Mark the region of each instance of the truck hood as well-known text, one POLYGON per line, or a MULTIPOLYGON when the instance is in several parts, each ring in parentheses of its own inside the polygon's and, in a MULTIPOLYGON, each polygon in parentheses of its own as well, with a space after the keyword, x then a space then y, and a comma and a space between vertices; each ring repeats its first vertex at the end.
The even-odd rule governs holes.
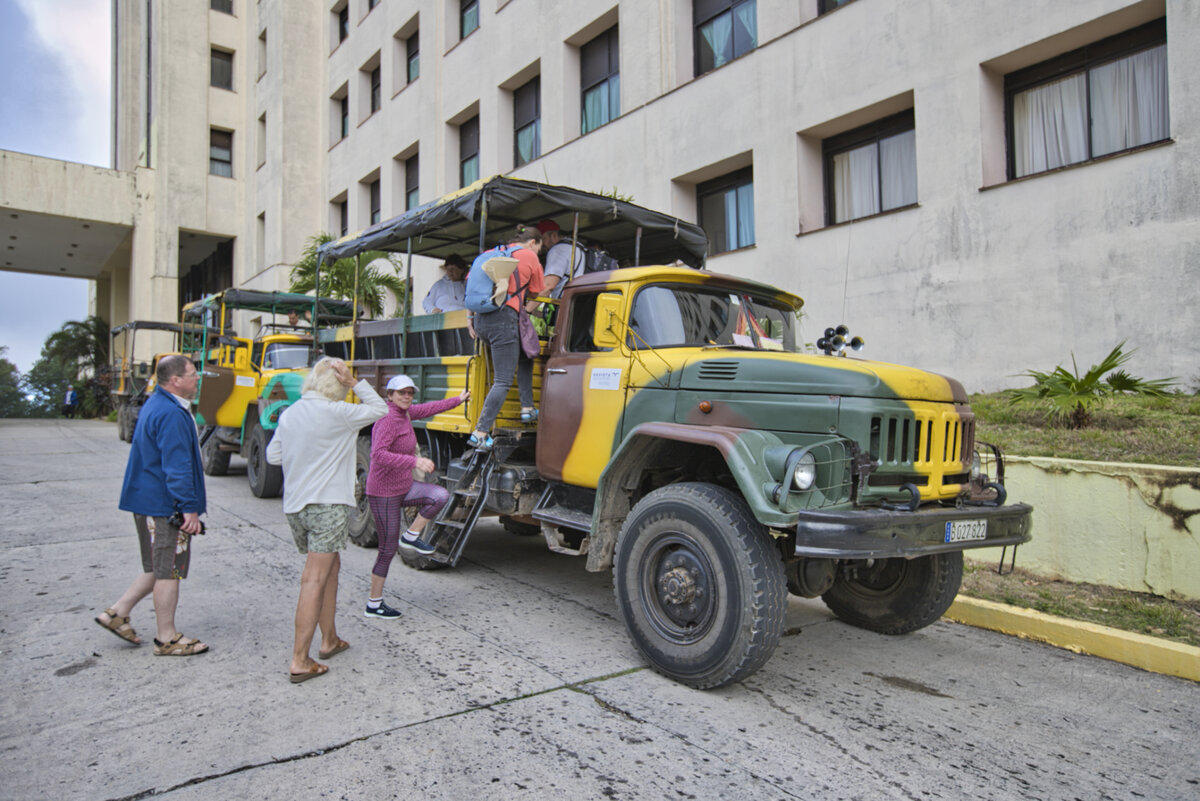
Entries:
POLYGON ((889 363, 834 356, 751 351, 720 350, 698 353, 686 360, 679 377, 681 389, 702 391, 821 395, 958 403, 968 403, 967 396, 959 381, 930 372, 889 363))

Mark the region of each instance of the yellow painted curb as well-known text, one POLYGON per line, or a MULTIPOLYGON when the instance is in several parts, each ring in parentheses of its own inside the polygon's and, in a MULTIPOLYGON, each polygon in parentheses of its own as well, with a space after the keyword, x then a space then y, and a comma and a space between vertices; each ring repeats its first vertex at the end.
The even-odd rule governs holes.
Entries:
POLYGON ((969 625, 1046 643, 1078 653, 1085 653, 1162 674, 1200 681, 1200 648, 1090 623, 1061 618, 1032 610, 984 600, 959 596, 945 614, 946 618, 969 625))

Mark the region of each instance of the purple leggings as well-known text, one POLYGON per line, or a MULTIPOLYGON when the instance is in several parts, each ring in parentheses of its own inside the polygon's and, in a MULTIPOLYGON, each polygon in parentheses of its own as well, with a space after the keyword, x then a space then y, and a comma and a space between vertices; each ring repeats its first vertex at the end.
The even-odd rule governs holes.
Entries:
POLYGON ((450 497, 448 491, 439 485, 415 481, 405 496, 382 497, 368 495, 368 501, 374 518, 378 539, 378 551, 376 563, 372 571, 373 575, 386 578, 390 566, 398 546, 399 538, 405 526, 402 508, 412 506, 420 506, 419 515, 429 520, 435 518, 450 497))

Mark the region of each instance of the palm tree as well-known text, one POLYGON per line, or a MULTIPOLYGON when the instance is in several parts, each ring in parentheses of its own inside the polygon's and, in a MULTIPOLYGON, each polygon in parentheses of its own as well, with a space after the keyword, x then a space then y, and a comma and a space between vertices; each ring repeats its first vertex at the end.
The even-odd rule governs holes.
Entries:
MULTIPOLYGON (((358 302, 373 318, 384 311, 384 291, 390 292, 396 302, 398 317, 408 305, 407 284, 396 273, 391 254, 378 251, 366 251, 359 258, 363 266, 358 272, 358 302), (379 259, 391 265, 392 273, 378 267, 379 259)), ((331 263, 321 264, 318 296, 352 300, 355 295, 355 275, 358 259, 344 258, 331 263)), ((309 239, 300 259, 291 269, 289 291, 305 293, 315 290, 319 247, 336 238, 328 233, 320 233, 309 239)))
POLYGON ((44 342, 40 358, 54 360, 67 364, 78 364, 80 374, 98 375, 109 362, 109 330, 107 322, 97 315, 92 315, 81 321, 68 321, 58 330, 50 334, 44 342))

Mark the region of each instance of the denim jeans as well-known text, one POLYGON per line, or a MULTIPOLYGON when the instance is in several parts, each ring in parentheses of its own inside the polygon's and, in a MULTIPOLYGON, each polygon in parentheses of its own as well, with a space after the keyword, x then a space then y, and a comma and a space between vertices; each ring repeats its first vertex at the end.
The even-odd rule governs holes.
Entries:
POLYGON ((494 374, 494 381, 487 394, 476 429, 485 432, 490 431, 512 384, 515 370, 518 383, 521 407, 528 408, 533 406, 532 374, 533 362, 525 356, 520 347, 517 312, 508 305, 496 311, 475 315, 473 325, 479 339, 487 343, 490 348, 494 374))

